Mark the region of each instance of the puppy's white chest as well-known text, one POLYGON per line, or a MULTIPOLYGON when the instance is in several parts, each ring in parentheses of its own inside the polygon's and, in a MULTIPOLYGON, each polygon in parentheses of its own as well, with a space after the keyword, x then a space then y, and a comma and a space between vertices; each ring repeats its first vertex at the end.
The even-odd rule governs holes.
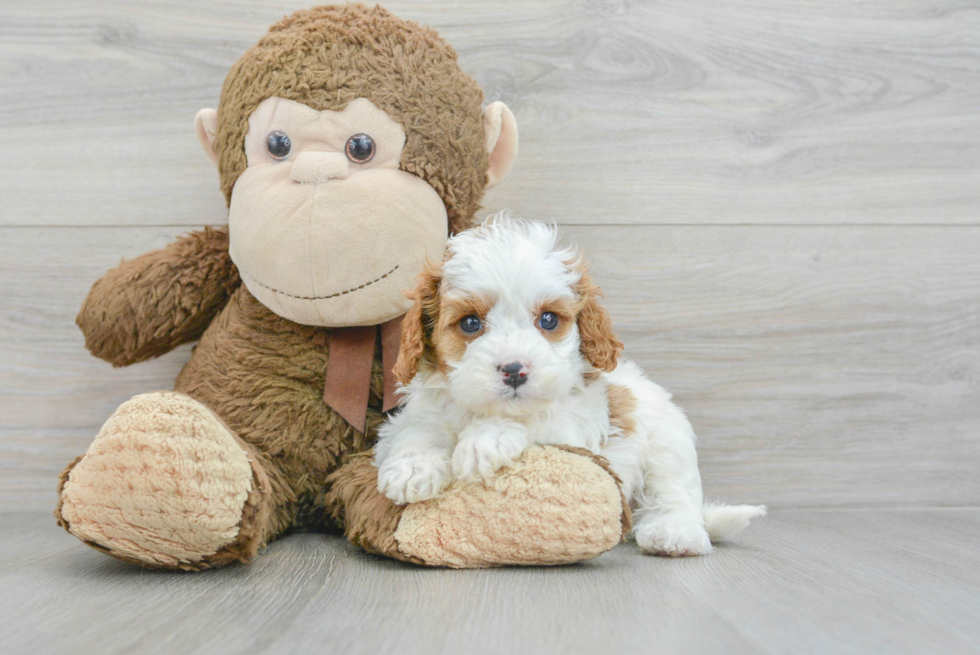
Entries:
POLYGON ((591 385, 579 393, 571 394, 554 405, 549 411, 539 416, 535 416, 526 424, 530 443, 541 445, 564 445, 585 448, 597 454, 608 437, 610 430, 608 402, 603 385, 591 385))

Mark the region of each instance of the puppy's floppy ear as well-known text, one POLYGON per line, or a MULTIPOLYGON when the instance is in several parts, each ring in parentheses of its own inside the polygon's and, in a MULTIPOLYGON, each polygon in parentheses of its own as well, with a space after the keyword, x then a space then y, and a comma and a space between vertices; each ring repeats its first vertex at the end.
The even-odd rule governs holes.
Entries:
POLYGON ((441 265, 428 262, 417 278, 416 288, 409 296, 414 299, 414 303, 403 319, 401 327, 401 339, 399 353, 393 372, 396 380, 404 385, 408 384, 416 374, 419 363, 427 349, 431 349, 431 331, 437 320, 439 301, 438 293, 441 280, 441 265))
POLYGON ((577 323, 580 336, 580 352, 595 368, 608 372, 616 368, 619 354, 623 349, 623 344, 614 334, 611 320, 606 310, 597 303, 602 294, 602 290, 592 282, 584 263, 581 267, 581 278, 577 286, 577 290, 582 306, 578 314, 577 323))

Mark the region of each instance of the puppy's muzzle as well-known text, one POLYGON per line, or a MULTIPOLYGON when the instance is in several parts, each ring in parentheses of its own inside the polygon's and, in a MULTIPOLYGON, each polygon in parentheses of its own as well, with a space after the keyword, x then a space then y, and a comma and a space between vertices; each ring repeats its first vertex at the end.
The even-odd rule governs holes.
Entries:
POLYGON ((498 366, 498 370, 502 373, 504 379, 504 383, 516 389, 527 381, 528 369, 521 362, 512 362, 504 365, 498 366))

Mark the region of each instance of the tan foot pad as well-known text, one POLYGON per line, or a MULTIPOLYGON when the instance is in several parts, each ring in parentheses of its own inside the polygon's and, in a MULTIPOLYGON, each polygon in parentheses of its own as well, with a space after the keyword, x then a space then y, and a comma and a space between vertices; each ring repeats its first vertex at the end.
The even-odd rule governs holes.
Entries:
POLYGON ((499 472, 492 485, 453 483, 442 496, 434 500, 407 506, 402 513, 394 536, 401 554, 428 564, 462 568, 474 568, 504 565, 550 565, 573 563, 594 557, 618 545, 629 526, 629 508, 625 504, 617 481, 599 459, 558 447, 541 447, 529 449, 514 466, 499 472))
POLYGON ((185 395, 173 392, 159 392, 140 395, 123 404, 107 421, 83 458, 72 468, 64 484, 60 514, 72 534, 116 556, 153 566, 175 567, 200 561, 236 539, 245 503, 252 488, 252 470, 244 450, 224 424, 202 404, 185 395))

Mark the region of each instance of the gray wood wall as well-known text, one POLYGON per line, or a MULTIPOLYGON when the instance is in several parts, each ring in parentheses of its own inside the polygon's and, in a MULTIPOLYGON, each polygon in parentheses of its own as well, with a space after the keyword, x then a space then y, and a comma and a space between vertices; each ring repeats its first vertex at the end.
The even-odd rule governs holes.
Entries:
MULTIPOLYGON (((521 129, 521 154, 510 178, 485 199, 487 213, 508 207, 527 217, 558 220, 588 252, 629 353, 677 396, 698 429, 705 490, 713 496, 780 507, 977 506, 980 500, 980 14, 974 0, 730 0, 726 2, 578 0, 389 2, 397 14, 431 24, 457 47, 463 67, 515 113, 521 129)), ((135 393, 169 387, 190 349, 118 371, 88 355, 72 320, 89 286, 106 269, 197 226, 226 221, 216 173, 198 148, 191 125, 197 108, 215 105, 226 70, 272 23, 304 2, 46 0, 42 3, 1 0, 0 22, 0 509, 53 507, 55 475, 70 458, 83 451, 112 409, 135 393)))

